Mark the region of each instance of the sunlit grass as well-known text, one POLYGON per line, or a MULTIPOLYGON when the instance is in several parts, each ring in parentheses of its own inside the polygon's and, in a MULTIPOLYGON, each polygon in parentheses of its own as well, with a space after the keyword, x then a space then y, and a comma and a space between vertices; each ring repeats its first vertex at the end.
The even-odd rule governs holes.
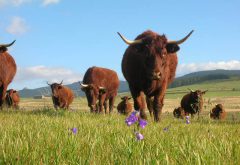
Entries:
POLYGON ((240 123, 240 112, 235 113, 236 119, 233 121, 230 114, 227 121, 213 121, 209 119, 207 115, 203 115, 198 119, 191 119, 191 124, 185 124, 185 120, 178 120, 173 118, 171 114, 163 114, 163 120, 157 124, 152 122, 149 117, 149 123, 145 129, 140 130, 144 137, 143 141, 137 141, 133 133, 133 128, 126 126, 124 122, 125 117, 117 114, 107 115, 90 114, 89 112, 73 111, 56 111, 46 108, 33 111, 7 111, 5 110, 0 112, 0 164, 187 164, 238 164, 240 161, 240 141, 239 137, 240 133, 239 127, 240 123), (74 128, 78 129, 77 134, 73 134, 69 129, 74 128), (169 131, 162 130, 169 125, 169 131))

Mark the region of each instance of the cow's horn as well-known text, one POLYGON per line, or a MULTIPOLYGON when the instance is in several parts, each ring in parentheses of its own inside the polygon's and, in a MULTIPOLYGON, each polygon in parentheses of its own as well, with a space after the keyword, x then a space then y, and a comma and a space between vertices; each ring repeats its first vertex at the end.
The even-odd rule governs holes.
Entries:
POLYGON ((187 36, 180 40, 176 41, 168 41, 168 44, 179 44, 177 45, 181 44, 187 40, 193 32, 195 30, 192 30, 187 36))
POLYGON ((187 88, 189 91, 194 92, 192 89, 188 88, 187 88))
POLYGON ((63 82, 63 79, 60 84, 61 86, 63 82))
POLYGON ((88 87, 90 85, 81 83, 79 84, 83 87, 88 87))
POLYGON ((105 87, 101 87, 100 85, 99 89, 105 90, 106 88, 105 87))
POLYGON ((12 43, 8 44, 1 44, 0 47, 9 47, 14 44, 16 40, 15 39, 12 43))
POLYGON ((138 44, 142 43, 142 39, 132 41, 127 39, 118 32, 117 31, 118 34, 122 39, 125 43, 129 45, 138 44))

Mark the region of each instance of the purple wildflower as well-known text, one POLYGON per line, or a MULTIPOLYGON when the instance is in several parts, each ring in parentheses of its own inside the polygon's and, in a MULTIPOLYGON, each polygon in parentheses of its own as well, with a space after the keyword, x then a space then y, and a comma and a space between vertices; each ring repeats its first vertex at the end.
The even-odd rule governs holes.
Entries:
POLYGON ((71 130, 73 134, 76 134, 78 130, 77 128, 72 128, 71 130))
POLYGON ((135 133, 137 140, 141 141, 139 140, 143 140, 144 137, 141 133, 137 132, 135 133))
POLYGON ((190 121, 188 120, 186 120, 186 124, 190 124, 190 121))
POLYGON ((190 117, 191 116, 186 116, 186 124, 190 124, 190 119, 189 121, 190 117))
POLYGON ((142 119, 139 120, 139 125, 141 128, 145 128, 146 124, 147 126, 147 121, 146 121, 142 119))
POLYGON ((129 126, 133 124, 138 121, 137 112, 138 111, 135 111, 131 113, 127 119, 126 117, 125 123, 129 126))

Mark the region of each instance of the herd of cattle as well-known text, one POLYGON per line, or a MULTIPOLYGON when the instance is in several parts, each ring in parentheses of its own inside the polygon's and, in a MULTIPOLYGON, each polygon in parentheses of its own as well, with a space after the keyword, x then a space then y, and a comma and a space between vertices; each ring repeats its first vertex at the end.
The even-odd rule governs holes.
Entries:
MULTIPOLYGON (((119 33, 118 34, 125 43, 129 45, 123 56, 122 63, 122 72, 129 85, 129 87, 134 103, 134 108, 129 101, 132 98, 127 96, 120 98, 123 100, 116 106, 119 113, 127 115, 133 111, 133 109, 140 111, 140 117, 146 120, 146 104, 150 114, 156 122, 160 121, 165 93, 168 86, 174 79, 178 61, 176 52, 180 49, 179 45, 186 41, 192 33, 192 31, 185 37, 183 39, 176 41, 169 41, 165 35, 160 35, 152 31, 148 30, 139 35, 135 40, 129 40, 119 33)), ((119 85, 119 80, 116 72, 109 69, 97 67, 90 67, 85 74, 83 80, 80 84, 80 88, 85 92, 89 107, 91 112, 102 113, 104 108, 106 114, 108 108, 110 113, 113 111, 115 98, 116 98, 119 85)), ((12 89, 8 90, 6 89, 15 76, 17 68, 15 61, 11 55, 7 52, 7 48, 11 46, 15 42, 14 40, 11 44, 0 44, 0 106, 2 109, 4 101, 10 107, 18 108, 19 98, 18 92, 12 89)), ((184 118, 184 116, 198 114, 202 111, 203 103, 203 95, 208 91, 201 91, 199 90, 193 91, 192 90, 181 99, 181 106, 173 111, 174 116, 178 118, 184 118)), ((51 87, 52 93, 52 100, 55 109, 61 108, 64 109, 68 109, 74 98, 73 90, 65 86, 60 83, 47 84, 51 87)), ((210 117, 214 119, 224 119, 226 116, 226 112, 221 104, 219 104, 211 110, 210 117)))

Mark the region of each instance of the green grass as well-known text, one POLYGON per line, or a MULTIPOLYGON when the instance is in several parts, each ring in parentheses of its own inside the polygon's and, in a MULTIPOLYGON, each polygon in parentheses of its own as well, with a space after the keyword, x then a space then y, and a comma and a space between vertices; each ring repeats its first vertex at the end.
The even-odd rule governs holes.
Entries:
POLYGON ((0 164, 238 164, 240 161, 240 131, 239 127, 240 123, 240 112, 234 112, 235 118, 233 122, 230 113, 226 121, 211 121, 206 114, 199 118, 191 119, 191 124, 187 125, 183 120, 174 119, 170 113, 163 114, 163 119, 161 123, 155 124, 149 118, 149 123, 146 128, 139 131, 146 137, 141 141, 137 141, 133 133, 133 127, 126 126, 124 122, 125 117, 117 114, 107 115, 99 115, 78 111, 73 112, 57 111, 45 108, 46 109, 31 111, 7 111, 5 110, 0 112, 0 164), (74 127, 78 128, 78 132, 75 136, 69 129, 74 127), (169 131, 163 131, 163 128, 170 125, 169 131))

